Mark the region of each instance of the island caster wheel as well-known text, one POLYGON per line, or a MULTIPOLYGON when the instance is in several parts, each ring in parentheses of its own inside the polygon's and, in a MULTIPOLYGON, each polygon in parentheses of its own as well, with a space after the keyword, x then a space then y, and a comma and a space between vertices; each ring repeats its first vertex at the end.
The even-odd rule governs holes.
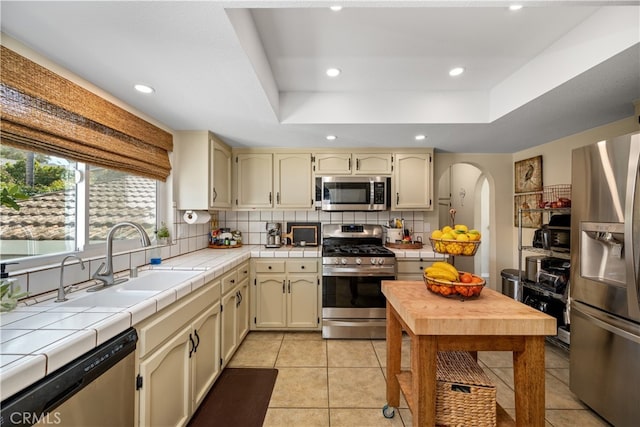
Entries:
POLYGON ((387 403, 382 409, 383 416, 388 419, 390 419, 394 417, 395 415, 395 409, 394 407, 390 407, 387 403))

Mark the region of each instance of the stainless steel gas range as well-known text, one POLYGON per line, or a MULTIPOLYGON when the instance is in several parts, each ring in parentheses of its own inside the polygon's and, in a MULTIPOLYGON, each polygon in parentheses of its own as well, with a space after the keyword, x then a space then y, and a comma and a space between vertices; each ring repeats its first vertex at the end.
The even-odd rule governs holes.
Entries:
POLYGON ((395 254, 383 246, 382 227, 378 225, 364 224, 331 224, 323 226, 322 263, 323 267, 322 308, 322 333, 324 338, 363 338, 385 339, 386 316, 385 312, 386 300, 381 291, 381 281, 386 280, 395 280, 396 276, 395 254))

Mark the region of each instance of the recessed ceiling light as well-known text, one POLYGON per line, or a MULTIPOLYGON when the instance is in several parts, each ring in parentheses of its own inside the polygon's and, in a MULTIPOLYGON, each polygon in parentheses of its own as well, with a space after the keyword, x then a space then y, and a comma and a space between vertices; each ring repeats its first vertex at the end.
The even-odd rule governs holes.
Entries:
POLYGON ((331 10, 336 12, 341 11, 343 7, 339 5, 333 5, 335 6, 330 6, 330 8, 331 10))
POLYGON ((328 135, 327 134, 326 139, 332 141, 337 139, 337 136, 333 135, 328 135))
POLYGON ((426 138, 426 136, 422 134, 419 134, 415 136, 415 140, 419 141, 427 139, 426 138))
POLYGON ((455 67, 449 71, 449 75, 452 76, 457 76, 461 75, 464 71, 464 68, 462 67, 455 67))
POLYGON ((517 11, 523 8, 524 7, 520 4, 513 4, 509 6, 509 10, 512 11, 517 11))
POLYGON ((331 77, 335 77, 341 74, 341 70, 337 68, 330 68, 326 70, 326 72, 327 76, 331 77))
POLYGON ((156 91, 150 86, 142 84, 137 84, 133 86, 138 91, 145 94, 150 94, 156 91))

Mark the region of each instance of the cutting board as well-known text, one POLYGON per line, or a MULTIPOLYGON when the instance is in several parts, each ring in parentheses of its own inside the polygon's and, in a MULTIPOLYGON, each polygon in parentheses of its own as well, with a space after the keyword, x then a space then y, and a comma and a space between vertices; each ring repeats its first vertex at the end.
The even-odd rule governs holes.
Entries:
POLYGON ((312 223, 306 222, 302 223, 290 222, 287 225, 287 233, 283 235, 283 238, 289 238, 293 246, 299 246, 300 241, 305 241, 307 246, 317 246, 319 243, 319 239, 321 227, 321 223, 312 223))

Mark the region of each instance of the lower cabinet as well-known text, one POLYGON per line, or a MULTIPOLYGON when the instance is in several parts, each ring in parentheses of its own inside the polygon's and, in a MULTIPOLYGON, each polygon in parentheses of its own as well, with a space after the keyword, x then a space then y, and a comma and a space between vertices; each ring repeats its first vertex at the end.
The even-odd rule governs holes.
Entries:
POLYGON ((300 259, 293 258, 285 260, 252 260, 254 274, 252 292, 252 314, 253 318, 252 329, 260 330, 271 329, 311 329, 315 330, 320 328, 319 314, 320 292, 320 278, 318 272, 318 259, 300 259))
POLYGON ((181 426, 185 425, 204 397, 220 373, 220 282, 216 281, 206 285, 203 289, 186 298, 184 302, 174 304, 136 326, 140 337, 137 350, 138 426, 181 426))
POLYGON ((249 330, 249 264, 245 263, 235 270, 225 275, 222 280, 221 319, 221 358, 220 363, 223 368, 227 365, 230 360, 249 330))
POLYGON ((433 262, 438 261, 438 259, 426 258, 410 258, 408 259, 396 258, 397 268, 397 280, 423 280, 424 270, 433 264, 433 262))

